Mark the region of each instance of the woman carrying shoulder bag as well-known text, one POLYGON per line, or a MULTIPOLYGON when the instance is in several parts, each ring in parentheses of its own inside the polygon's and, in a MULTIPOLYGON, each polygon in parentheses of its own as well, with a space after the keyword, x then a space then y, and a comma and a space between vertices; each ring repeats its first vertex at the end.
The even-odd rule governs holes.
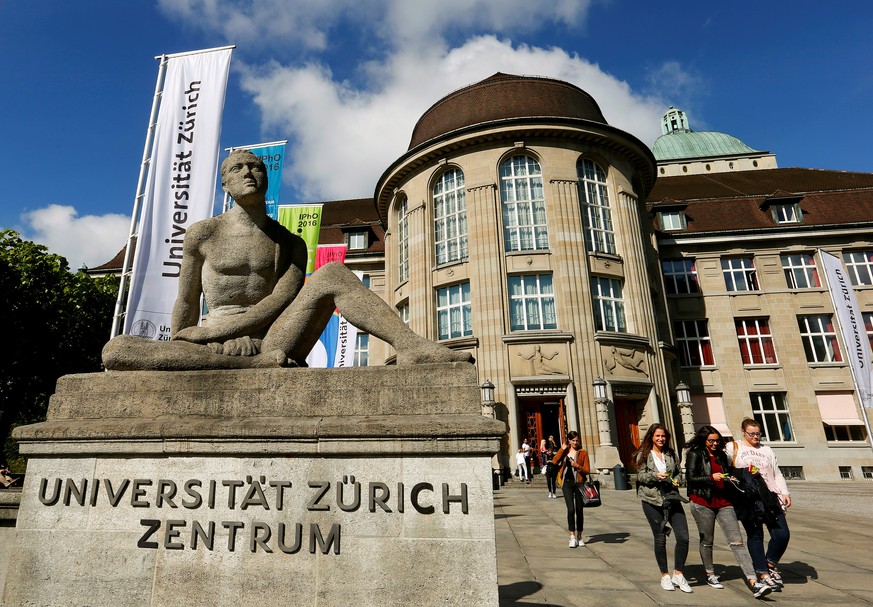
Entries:
POLYGON ((589 457, 587 451, 580 449, 580 437, 578 432, 572 431, 567 434, 567 440, 558 451, 551 462, 558 467, 557 478, 558 483, 561 487, 567 508, 568 527, 570 535, 569 547, 585 546, 582 536, 584 518, 583 501, 581 491, 576 488, 581 487, 590 471, 589 457))
POLYGON ((687 594, 693 591, 684 576, 683 571, 689 548, 689 536, 686 515, 677 489, 680 472, 680 459, 670 445, 669 431, 662 424, 656 423, 650 426, 634 458, 638 471, 636 484, 637 496, 641 499, 643 511, 651 527, 654 538, 654 552, 661 574, 661 586, 664 590, 673 591, 675 586, 687 594), (671 526, 675 533, 674 568, 672 578, 668 571, 666 541, 671 526))

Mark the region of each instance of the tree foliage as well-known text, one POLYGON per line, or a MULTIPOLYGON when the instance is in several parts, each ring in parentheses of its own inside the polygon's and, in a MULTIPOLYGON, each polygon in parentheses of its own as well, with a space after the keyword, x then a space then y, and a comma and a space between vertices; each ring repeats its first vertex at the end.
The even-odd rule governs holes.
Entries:
POLYGON ((42 245, 24 240, 13 230, 2 230, 0 234, 0 305, 6 337, 6 352, 0 363, 0 445, 5 445, 6 456, 14 467, 18 448, 7 437, 14 426, 44 420, 50 396, 59 377, 66 374, 97 371, 101 369, 100 352, 107 340, 118 289, 118 281, 115 277, 93 278, 83 272, 71 273, 66 259, 50 252, 42 245))

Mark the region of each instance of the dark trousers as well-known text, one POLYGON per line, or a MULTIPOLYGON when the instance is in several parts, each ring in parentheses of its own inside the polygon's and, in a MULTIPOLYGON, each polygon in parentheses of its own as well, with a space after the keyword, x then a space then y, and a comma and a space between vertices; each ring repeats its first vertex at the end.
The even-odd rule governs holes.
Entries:
POLYGON ((787 549, 790 538, 790 532, 785 514, 783 512, 771 522, 766 523, 770 535, 770 539, 766 551, 764 550, 763 523, 756 521, 742 521, 747 535, 747 546, 757 573, 765 573, 769 572, 768 562, 776 566, 787 549))
POLYGON ((557 494, 557 474, 553 466, 549 466, 546 476, 548 491, 553 494, 557 494))
POLYGON ((666 509, 641 501, 643 511, 650 525, 654 538, 654 552, 657 564, 662 574, 668 573, 666 542, 667 535, 666 530, 667 526, 671 527, 675 538, 676 544, 674 552, 674 570, 683 571, 689 548, 689 535, 686 516, 681 503, 673 503, 666 509))
POLYGON ((565 477, 562 486, 562 491, 567 509, 568 530, 581 535, 583 530, 584 514, 583 504, 581 494, 576 488, 576 483, 572 472, 565 477))

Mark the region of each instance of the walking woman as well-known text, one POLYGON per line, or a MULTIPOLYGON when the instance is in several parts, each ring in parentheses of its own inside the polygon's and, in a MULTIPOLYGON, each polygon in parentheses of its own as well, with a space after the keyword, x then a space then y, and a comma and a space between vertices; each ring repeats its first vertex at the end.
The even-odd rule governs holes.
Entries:
POLYGON ((670 445, 670 434, 663 425, 656 423, 650 426, 634 456, 638 471, 636 484, 637 496, 641 499, 643 511, 651 527, 654 538, 654 550, 656 561, 661 572, 661 588, 673 592, 674 586, 687 593, 693 591, 684 576, 683 571, 689 548, 689 536, 686 516, 680 499, 668 499, 672 494, 678 497, 676 489, 681 470, 680 459, 670 445), (666 540, 671 527, 675 534, 674 564, 672 578, 668 570, 666 540))
POLYGON ((733 472, 724 450, 725 442, 720 432, 714 427, 706 425, 699 429, 687 444, 686 478, 692 513, 698 528, 700 540, 699 551, 707 576, 707 582, 711 587, 720 589, 724 587, 715 573, 713 562, 713 541, 716 520, 722 529, 736 560, 747 580, 750 590, 757 599, 773 592, 769 585, 759 582, 749 553, 744 544, 736 514, 731 502, 729 491, 733 490, 733 472))
POLYGON ((743 524, 747 533, 748 549, 752 557, 755 569, 761 579, 773 587, 781 588, 784 584, 778 568, 778 563, 786 550, 790 539, 790 534, 785 513, 792 503, 785 479, 778 466, 775 454, 769 446, 761 445, 761 425, 756 419, 747 418, 741 423, 743 438, 741 443, 734 442, 726 446, 726 453, 736 468, 746 468, 754 475, 760 474, 770 492, 774 493, 779 503, 764 521, 755 516, 743 516, 743 524), (771 536, 766 551, 764 551, 763 528, 765 523, 771 536))
POLYGON ((556 446, 554 448, 552 444, 548 444, 546 452, 544 456, 548 494, 548 498, 553 499, 557 499, 557 467, 552 461, 557 451, 556 446))
POLYGON ((575 487, 584 483, 590 471, 589 457, 587 451, 580 449, 580 437, 578 432, 570 431, 567 435, 567 440, 558 451, 552 461, 558 467, 557 478, 563 494, 567 508, 568 527, 570 536, 569 547, 585 546, 582 536, 584 519, 584 512, 581 492, 575 487))

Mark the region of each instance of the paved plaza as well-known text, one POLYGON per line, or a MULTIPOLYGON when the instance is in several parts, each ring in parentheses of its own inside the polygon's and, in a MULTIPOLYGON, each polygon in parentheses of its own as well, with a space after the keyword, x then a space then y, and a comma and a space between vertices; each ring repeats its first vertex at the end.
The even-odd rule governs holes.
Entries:
MULTIPOLYGON (((548 499, 542 478, 533 485, 525 487, 513 479, 494 494, 500 607, 531 605, 558 607, 594 606, 715 605, 754 605, 763 603, 800 606, 873 605, 873 482, 817 483, 790 483, 794 504, 789 513, 792 540, 781 565, 786 589, 760 600, 753 598, 721 532, 717 530, 714 560, 726 588, 720 590, 707 587, 698 551, 696 526, 686 506, 691 542, 685 574, 695 591, 690 594, 662 591, 652 549, 652 536, 634 491, 604 490, 602 507, 586 511, 585 531, 586 546, 570 550, 567 545, 566 510, 562 499, 548 499)), ((668 538, 668 558, 672 564, 673 539, 668 538)))

